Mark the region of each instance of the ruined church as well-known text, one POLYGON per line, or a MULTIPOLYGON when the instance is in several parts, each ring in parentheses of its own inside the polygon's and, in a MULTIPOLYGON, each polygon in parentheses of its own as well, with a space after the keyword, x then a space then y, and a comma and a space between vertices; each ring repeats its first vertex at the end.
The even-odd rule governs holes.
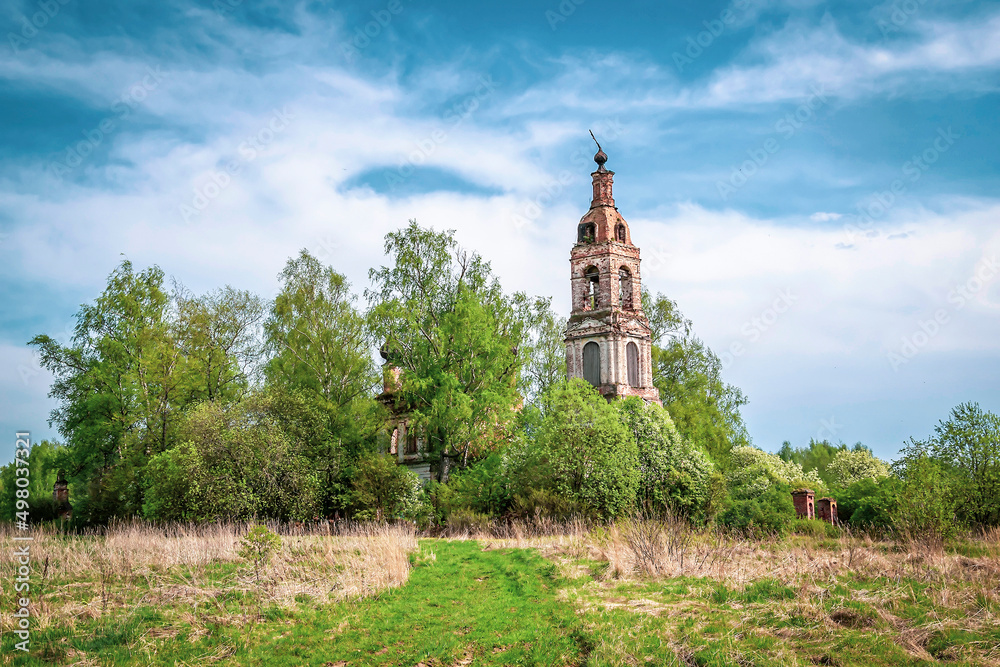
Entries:
MULTIPOLYGON (((604 167, 609 158, 599 145, 594 159, 598 168, 592 173, 593 195, 590 207, 577 226, 575 242, 570 253, 571 312, 565 333, 568 378, 582 378, 594 386, 608 400, 633 396, 661 404, 658 390, 653 386, 651 358, 652 340, 649 322, 641 308, 640 249, 633 244, 628 224, 617 209, 613 195, 613 172, 604 167)), ((385 450, 424 481, 436 476, 423 433, 414 423, 405 406, 399 404, 400 371, 392 365, 384 349, 384 391, 378 398, 390 411, 385 450)))

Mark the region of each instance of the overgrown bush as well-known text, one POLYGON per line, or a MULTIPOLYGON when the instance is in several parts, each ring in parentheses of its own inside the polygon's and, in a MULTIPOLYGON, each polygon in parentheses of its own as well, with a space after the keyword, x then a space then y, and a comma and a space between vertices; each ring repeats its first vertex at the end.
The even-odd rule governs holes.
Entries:
POLYGON ((515 496, 512 503, 511 512, 515 517, 523 519, 548 519, 556 521, 565 521, 576 518, 587 517, 592 514, 586 506, 575 500, 561 495, 554 491, 543 488, 528 488, 515 496))
POLYGON ((879 479, 863 479, 852 484, 837 494, 838 506, 838 516, 841 521, 854 527, 865 529, 884 529, 892 526, 892 514, 899 501, 899 481, 894 477, 879 479))
POLYGON ((923 465, 918 472, 934 484, 947 486, 949 491, 945 496, 950 508, 934 506, 935 513, 952 512, 964 523, 971 526, 1000 526, 1000 415, 984 410, 977 404, 969 402, 958 405, 951 412, 948 419, 940 421, 931 437, 924 441, 911 440, 894 468, 897 475, 905 476, 910 466, 909 462, 924 458, 932 465, 923 465))
POLYGON ((359 459, 352 475, 352 508, 355 519, 382 521, 399 518, 416 519, 424 509, 422 495, 422 486, 418 477, 408 469, 399 465, 394 457, 386 455, 370 454, 359 459))
POLYGON ((704 451, 683 440, 666 410, 659 405, 646 403, 636 396, 614 403, 621 421, 636 442, 638 454, 640 478, 637 505, 661 512, 669 509, 696 520, 704 520, 710 499, 713 465, 704 451))
MULTIPOLYGON (((537 488, 543 488, 583 507, 587 513, 606 518, 619 516, 629 511, 634 505, 639 483, 638 446, 624 428, 615 409, 588 383, 580 379, 574 379, 551 388, 546 397, 547 410, 535 440, 529 444, 523 467, 533 470, 539 483, 537 488)), ((523 497, 528 489, 523 489, 519 494, 523 497)))
POLYGON ((492 516, 466 509, 458 509, 449 514, 446 520, 446 526, 451 533, 467 533, 471 535, 480 534, 487 534, 491 531, 494 522, 492 516))
POLYGON ((456 511, 467 511, 482 515, 497 517, 502 516, 510 509, 513 499, 513 492, 509 472, 509 463, 501 453, 495 453, 463 470, 454 471, 446 484, 435 484, 432 491, 434 503, 441 519, 446 520, 456 511))
POLYGON ((729 528, 743 531, 753 534, 772 534, 783 535, 787 533, 792 523, 797 517, 791 495, 791 489, 787 485, 775 484, 758 496, 750 498, 737 498, 731 499, 719 517, 719 523, 729 528))
POLYGON ((899 478, 897 504, 890 510, 893 526, 900 532, 915 538, 941 542, 955 535, 961 526, 956 514, 959 486, 950 467, 941 462, 922 454, 906 456, 896 463, 896 471, 899 478))
MULTIPOLYGON (((163 521, 245 520, 262 517, 284 520, 311 518, 318 513, 319 483, 309 460, 299 454, 289 438, 270 412, 268 398, 259 396, 227 405, 207 402, 195 407, 185 417, 179 429, 180 444, 152 457, 143 476, 147 484, 142 511, 148 519, 163 521)), ((100 517, 99 513, 90 510, 91 517, 100 517)))
POLYGON ((797 518, 790 523, 790 532, 797 535, 805 535, 817 538, 822 538, 826 537, 833 538, 839 536, 840 532, 839 528, 828 522, 815 519, 811 519, 797 518))

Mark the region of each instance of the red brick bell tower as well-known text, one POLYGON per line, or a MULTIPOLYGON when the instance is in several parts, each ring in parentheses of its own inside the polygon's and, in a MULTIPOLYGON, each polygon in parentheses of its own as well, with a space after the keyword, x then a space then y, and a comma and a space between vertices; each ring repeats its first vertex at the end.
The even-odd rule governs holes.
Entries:
POLYGON ((629 227, 617 209, 613 196, 613 172, 604 168, 608 158, 599 145, 594 159, 599 168, 593 174, 593 199, 589 210, 578 225, 576 242, 571 252, 572 309, 565 335, 568 377, 586 379, 607 398, 637 396, 661 404, 658 390, 652 385, 651 334, 648 320, 641 309, 640 249, 632 244, 629 227))

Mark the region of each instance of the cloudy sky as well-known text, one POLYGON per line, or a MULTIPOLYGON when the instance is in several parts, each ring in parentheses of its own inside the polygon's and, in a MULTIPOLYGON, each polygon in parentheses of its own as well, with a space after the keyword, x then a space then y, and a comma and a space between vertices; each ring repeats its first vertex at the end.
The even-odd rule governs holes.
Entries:
POLYGON ((382 264, 382 236, 410 220, 456 231, 461 243, 489 258, 508 289, 553 297, 557 309, 569 314, 568 258, 577 222, 589 206, 593 128, 616 170, 616 200, 642 250, 644 285, 676 299, 698 333, 726 362, 726 378, 749 395, 745 415, 756 445, 774 451, 786 438, 801 447, 813 437, 864 443, 890 458, 909 436, 923 437, 959 402, 970 400, 1000 411, 1000 267, 1000 130, 1000 3, 900 0, 890 3, 757 0, 674 2, 363 0, 359 2, 155 1, 5 0, 0 64, 0 458, 10 459, 16 429, 48 437, 49 381, 24 343, 39 332, 63 339, 80 304, 94 300, 123 256, 142 268, 154 264, 198 293, 227 284, 272 297, 285 259, 305 247, 349 277, 359 293, 367 284, 367 268, 382 264))

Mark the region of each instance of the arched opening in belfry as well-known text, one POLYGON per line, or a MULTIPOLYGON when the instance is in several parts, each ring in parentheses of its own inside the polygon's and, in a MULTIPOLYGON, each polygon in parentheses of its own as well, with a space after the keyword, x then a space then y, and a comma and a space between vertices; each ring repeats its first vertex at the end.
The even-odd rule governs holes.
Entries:
POLYGON ((621 267, 619 273, 619 302, 623 309, 633 309, 633 295, 632 276, 630 271, 625 267, 621 267))
POLYGON ((600 346, 594 342, 588 342, 583 349, 583 361, 584 379, 594 386, 599 386, 601 373, 600 346))
POLYGON ((616 228, 616 240, 622 243, 626 243, 626 233, 625 224, 619 223, 616 228))
POLYGON ((596 227, 594 223, 584 223, 579 225, 578 230, 578 243, 594 243, 596 236, 596 227))
POLYGON ((408 426, 406 430, 405 449, 403 454, 412 455, 419 453, 418 431, 413 426, 408 426))
POLYGON ((633 342, 629 342, 626 347, 626 353, 628 384, 632 387, 639 387, 639 353, 638 346, 633 342))
POLYGON ((586 282, 585 302, 586 309, 593 310, 597 310, 600 306, 600 278, 598 268, 591 266, 584 270, 584 275, 586 282))

